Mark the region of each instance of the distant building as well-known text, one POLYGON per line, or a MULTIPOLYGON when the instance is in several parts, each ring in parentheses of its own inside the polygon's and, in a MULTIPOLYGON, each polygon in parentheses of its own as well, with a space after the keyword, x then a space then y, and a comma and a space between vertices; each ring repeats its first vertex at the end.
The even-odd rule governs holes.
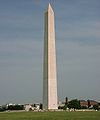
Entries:
POLYGON ((31 111, 31 110, 33 111, 36 110, 36 111, 42 109, 41 107, 42 107, 42 104, 36 103, 36 104, 26 104, 24 105, 25 111, 31 111), (41 106, 41 107, 40 107, 41 106))
POLYGON ((93 100, 89 100, 90 102, 91 107, 95 106, 93 105, 98 105, 98 102, 93 100))
POLYGON ((26 104, 24 105, 25 111, 29 111, 34 110, 34 107, 30 104, 26 104))
POLYGON ((80 105, 81 107, 85 107, 88 108, 88 102, 84 100, 80 100, 80 105))
POLYGON ((38 103, 34 104, 34 106, 35 110, 39 110, 40 109, 40 105, 41 104, 38 103))
POLYGON ((98 102, 93 100, 89 100, 85 101, 86 100, 80 100, 80 103, 81 107, 91 108, 92 107, 95 105, 98 105, 98 102))

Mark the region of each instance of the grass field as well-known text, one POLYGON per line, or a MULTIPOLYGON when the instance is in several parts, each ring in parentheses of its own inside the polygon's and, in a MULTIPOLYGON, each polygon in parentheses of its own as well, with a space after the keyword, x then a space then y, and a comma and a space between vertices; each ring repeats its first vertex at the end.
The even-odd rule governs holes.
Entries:
POLYGON ((68 112, 62 111, 64 112, 59 111, 61 112, 8 112, 0 113, 0 120, 100 120, 100 111, 86 112, 68 112))

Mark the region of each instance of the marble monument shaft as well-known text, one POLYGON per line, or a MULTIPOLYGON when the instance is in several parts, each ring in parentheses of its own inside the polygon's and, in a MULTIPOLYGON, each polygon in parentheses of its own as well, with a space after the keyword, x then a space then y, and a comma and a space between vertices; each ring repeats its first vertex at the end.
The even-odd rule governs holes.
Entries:
POLYGON ((49 5, 47 11, 45 13, 45 21, 44 25, 45 23, 44 32, 44 59, 43 74, 43 108, 46 109, 58 109, 57 102, 57 83, 56 68, 56 56, 55 41, 55 34, 54 19, 54 13, 52 8, 50 4, 49 5))

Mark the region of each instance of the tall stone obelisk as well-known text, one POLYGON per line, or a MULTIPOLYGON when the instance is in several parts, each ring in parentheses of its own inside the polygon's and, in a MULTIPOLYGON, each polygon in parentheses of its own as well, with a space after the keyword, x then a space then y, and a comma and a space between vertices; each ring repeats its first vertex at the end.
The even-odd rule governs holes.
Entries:
POLYGON ((55 41, 55 33, 54 18, 54 13, 52 8, 50 4, 49 5, 46 12, 45 13, 45 20, 44 25, 45 23, 44 32, 44 59, 43 74, 43 109, 58 109, 57 100, 57 83, 56 68, 56 56, 55 41))

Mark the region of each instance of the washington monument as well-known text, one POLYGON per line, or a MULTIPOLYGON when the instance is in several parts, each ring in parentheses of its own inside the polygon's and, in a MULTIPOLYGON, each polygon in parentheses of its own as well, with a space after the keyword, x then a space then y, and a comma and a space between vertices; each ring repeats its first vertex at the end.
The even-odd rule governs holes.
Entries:
POLYGON ((43 109, 50 109, 48 110, 53 109, 51 110, 55 109, 58 109, 57 102, 57 83, 56 68, 56 56, 55 41, 55 31, 54 16, 54 12, 50 4, 49 5, 45 13, 44 32, 44 59, 43 74, 43 109))

